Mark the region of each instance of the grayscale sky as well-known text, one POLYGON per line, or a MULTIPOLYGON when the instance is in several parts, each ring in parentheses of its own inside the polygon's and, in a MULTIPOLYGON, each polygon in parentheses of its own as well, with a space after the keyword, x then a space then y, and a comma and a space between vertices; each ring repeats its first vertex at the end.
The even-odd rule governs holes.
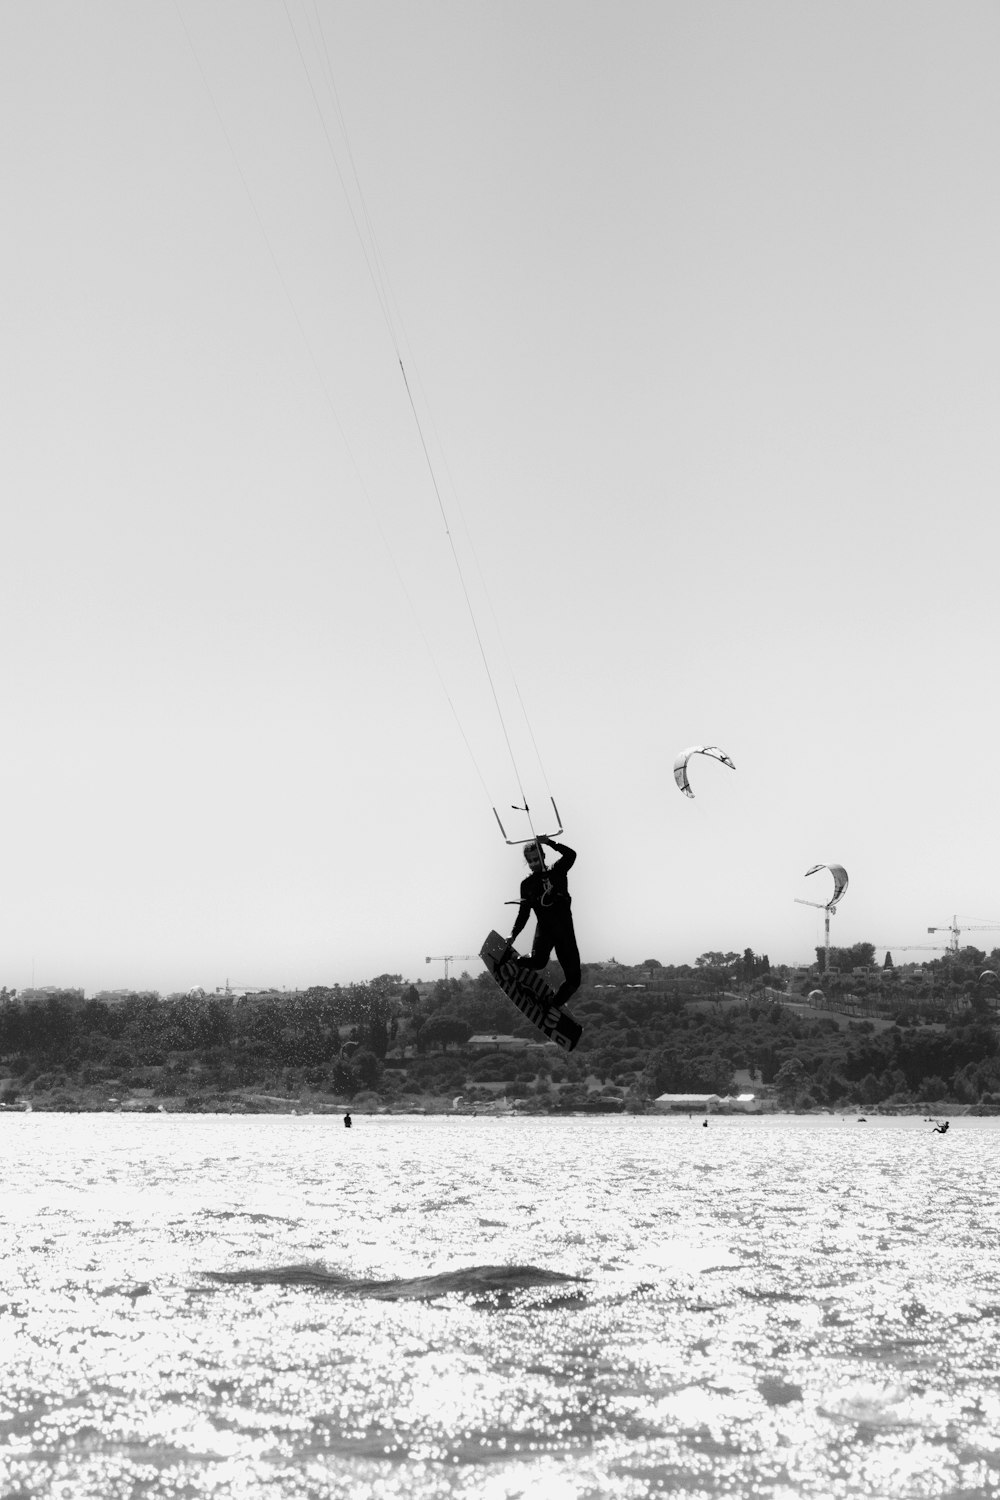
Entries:
POLYGON ((493 804, 513 837, 527 832, 520 793, 549 832, 553 795, 578 859, 571 886, 583 959, 691 961, 704 950, 753 948, 777 962, 806 961, 823 933, 815 862, 843 862, 852 882, 832 926, 835 943, 933 944, 928 925, 1000 922, 996 852, 1000 341, 1000 9, 992 3, 651 0, 404 0, 6 1, 0 9, 0 284, 2 288, 0 982, 170 989, 441 975, 425 955, 475 955, 491 926, 508 931, 524 862, 499 836, 493 804), (675 753, 697 742, 723 746, 737 771, 700 759, 686 800, 671 778, 675 753))

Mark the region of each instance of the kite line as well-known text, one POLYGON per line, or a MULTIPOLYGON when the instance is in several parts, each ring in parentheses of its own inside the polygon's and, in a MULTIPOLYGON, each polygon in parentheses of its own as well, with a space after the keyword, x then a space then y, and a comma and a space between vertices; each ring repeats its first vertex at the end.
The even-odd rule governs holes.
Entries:
MULTIPOLYGON (((350 169, 353 195, 341 166, 330 125, 300 35, 287 0, 282 0, 282 7, 332 165, 355 232, 394 353, 478 653, 521 802, 515 808, 527 816, 532 841, 537 837, 520 767, 460 555, 403 352, 405 333, 358 172, 323 25, 314 1, 312 19, 306 11, 305 22, 314 52, 322 58, 327 90, 350 169)), ((375 520, 377 529, 449 707, 503 835, 507 837, 482 770, 419 615, 338 412, 320 362, 292 294, 238 152, 180 7, 180 0, 174 0, 178 17, 284 296, 364 498, 375 520)), ((539 771, 558 821, 559 816, 517 678, 508 655, 485 579, 463 519, 463 527, 539 771)), ((409 355, 410 368, 416 370, 416 361, 409 355)), ((459 516, 462 511, 453 487, 459 516)), ((423 401, 430 408, 421 384, 423 401)))

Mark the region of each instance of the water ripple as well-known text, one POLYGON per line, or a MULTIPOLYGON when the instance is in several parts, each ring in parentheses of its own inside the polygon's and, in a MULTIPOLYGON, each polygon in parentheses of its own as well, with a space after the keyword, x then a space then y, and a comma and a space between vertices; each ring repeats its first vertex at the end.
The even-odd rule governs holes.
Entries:
POLYGON ((349 1296, 370 1298, 383 1301, 427 1301, 449 1295, 484 1297, 508 1296, 517 1290, 580 1283, 583 1277, 531 1266, 473 1266, 430 1275, 380 1280, 354 1277, 331 1271, 320 1265, 298 1264, 287 1266, 202 1272, 210 1280, 231 1284, 276 1285, 307 1285, 349 1296))

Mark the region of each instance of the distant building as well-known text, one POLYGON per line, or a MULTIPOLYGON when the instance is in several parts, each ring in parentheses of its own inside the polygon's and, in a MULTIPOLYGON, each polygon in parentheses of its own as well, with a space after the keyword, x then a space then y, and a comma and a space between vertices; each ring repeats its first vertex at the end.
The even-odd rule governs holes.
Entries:
POLYGON ((742 1092, 736 1095, 720 1096, 716 1094, 689 1093, 679 1094, 668 1093, 658 1096, 653 1102, 655 1108, 663 1112, 707 1112, 711 1109, 726 1112, 760 1112, 762 1106, 753 1092, 742 1092))
POLYGON ((474 1034, 469 1039, 467 1046, 471 1048, 498 1051, 521 1051, 540 1045, 526 1038, 513 1036, 505 1034, 474 1034))
POLYGON ((654 1107, 665 1112, 674 1111, 684 1111, 688 1112, 707 1111, 710 1106, 719 1105, 721 1096, 717 1094, 689 1093, 666 1093, 659 1096, 653 1101, 654 1107))

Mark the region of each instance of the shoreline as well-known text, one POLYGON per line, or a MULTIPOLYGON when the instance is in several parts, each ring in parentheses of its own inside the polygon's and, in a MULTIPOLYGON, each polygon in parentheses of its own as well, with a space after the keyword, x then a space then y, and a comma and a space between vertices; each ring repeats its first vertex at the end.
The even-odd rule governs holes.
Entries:
POLYGON ((124 1097, 103 1096, 94 1090, 62 1088, 50 1094, 0 1103, 0 1115, 32 1113, 139 1114, 293 1115, 370 1116, 485 1118, 533 1117, 576 1118, 623 1116, 680 1120, 782 1117, 804 1119, 824 1117, 863 1120, 894 1117, 931 1119, 1000 1116, 1000 1108, 941 1100, 882 1106, 841 1105, 799 1109, 781 1108, 775 1100, 763 1099, 753 1108, 665 1109, 634 1101, 612 1100, 574 1101, 565 1105, 519 1098, 471 1101, 430 1094, 402 1099, 387 1099, 371 1094, 351 1099, 304 1093, 296 1098, 247 1090, 186 1096, 183 1100, 145 1089, 124 1097))

